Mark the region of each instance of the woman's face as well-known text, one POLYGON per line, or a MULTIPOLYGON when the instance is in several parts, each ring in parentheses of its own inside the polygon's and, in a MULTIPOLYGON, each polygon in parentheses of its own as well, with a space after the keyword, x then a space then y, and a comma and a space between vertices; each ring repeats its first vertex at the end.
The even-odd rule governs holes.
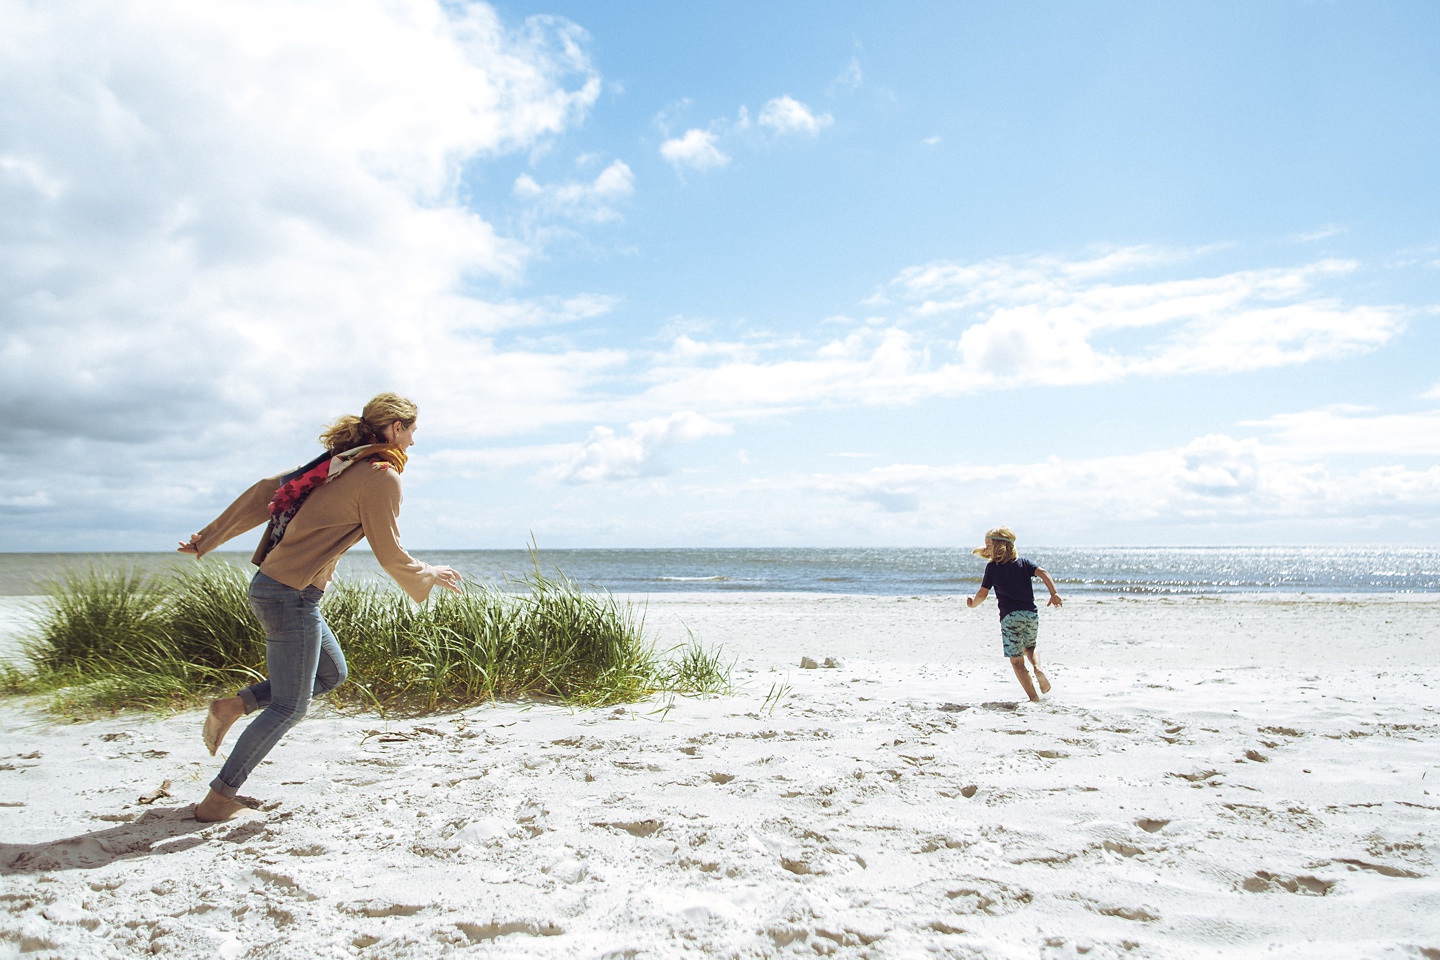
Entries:
POLYGON ((414 445, 414 434, 418 426, 418 420, 412 421, 408 427, 398 421, 394 422, 386 429, 385 434, 387 442, 398 447, 403 451, 414 445))

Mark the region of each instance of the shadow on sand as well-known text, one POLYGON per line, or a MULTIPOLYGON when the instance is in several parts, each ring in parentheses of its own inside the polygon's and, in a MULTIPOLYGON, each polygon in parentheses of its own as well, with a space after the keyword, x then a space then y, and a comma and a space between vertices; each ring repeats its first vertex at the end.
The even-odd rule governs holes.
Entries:
POLYGON ((136 820, 105 829, 53 841, 28 844, 0 843, 0 875, 10 875, 99 868, 124 859, 181 852, 215 839, 238 842, 249 839, 264 830, 264 821, 253 819, 214 824, 194 820, 193 804, 180 807, 151 808, 136 820))

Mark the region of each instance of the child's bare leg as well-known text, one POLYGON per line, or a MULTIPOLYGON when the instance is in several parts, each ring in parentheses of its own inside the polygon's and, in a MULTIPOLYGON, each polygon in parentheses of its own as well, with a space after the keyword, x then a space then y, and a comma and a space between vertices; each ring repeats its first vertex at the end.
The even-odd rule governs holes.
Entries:
POLYGON ((1025 665, 1025 659, 1023 655, 1009 658, 1017 678, 1031 701, 1038 701, 1039 698, 1025 665))
POLYGON ((1051 688, 1051 685, 1046 676, 1039 667, 1037 658, 1036 649, 1032 647, 1026 650, 1025 653, 1029 660, 1035 676, 1041 694, 1048 694, 1051 688))

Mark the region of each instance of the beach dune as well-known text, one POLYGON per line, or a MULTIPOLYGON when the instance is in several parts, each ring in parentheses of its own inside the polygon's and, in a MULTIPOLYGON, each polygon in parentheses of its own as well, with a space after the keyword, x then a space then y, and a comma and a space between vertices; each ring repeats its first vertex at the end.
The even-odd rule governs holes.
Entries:
POLYGON ((14 701, 0 708, 0 956, 55 957, 998 957, 1440 957, 1440 603, 1433 598, 1083 598, 1042 614, 1040 653, 1055 691, 1030 705, 1001 654, 993 604, 968 612, 960 598, 670 595, 649 598, 645 623, 659 637, 696 636, 735 657, 735 694, 575 712, 549 703, 507 703, 412 719, 319 709, 287 738, 245 787, 260 809, 234 822, 202 826, 188 816, 217 765, 200 744, 200 713, 64 723, 14 701), (802 670, 801 656, 838 665, 802 670))

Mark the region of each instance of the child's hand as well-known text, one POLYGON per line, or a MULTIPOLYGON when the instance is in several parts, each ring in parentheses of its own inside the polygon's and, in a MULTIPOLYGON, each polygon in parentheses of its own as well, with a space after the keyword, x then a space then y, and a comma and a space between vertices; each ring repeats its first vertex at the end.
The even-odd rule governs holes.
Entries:
POLYGON ((1063 606, 1063 602, 1061 598, 1058 594, 1052 594, 1048 601, 1047 606, 1059 607, 1063 606))

